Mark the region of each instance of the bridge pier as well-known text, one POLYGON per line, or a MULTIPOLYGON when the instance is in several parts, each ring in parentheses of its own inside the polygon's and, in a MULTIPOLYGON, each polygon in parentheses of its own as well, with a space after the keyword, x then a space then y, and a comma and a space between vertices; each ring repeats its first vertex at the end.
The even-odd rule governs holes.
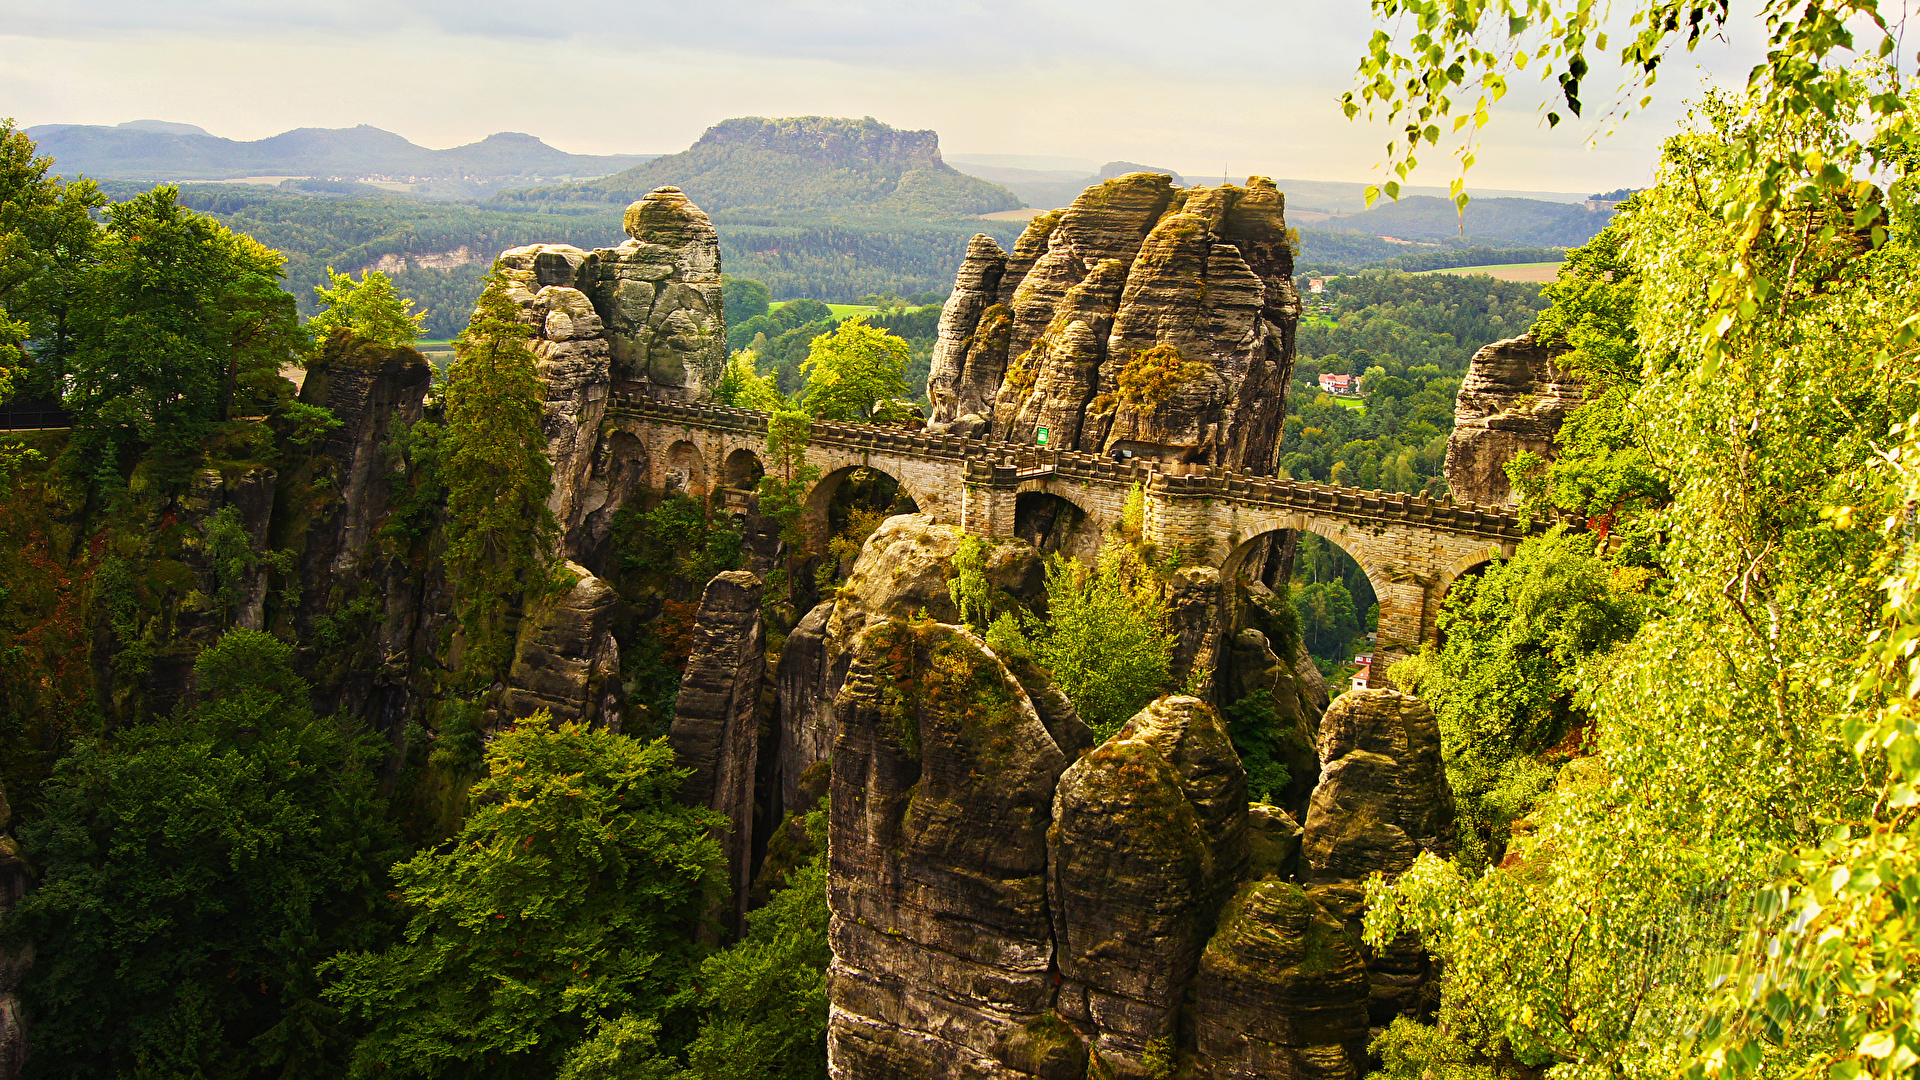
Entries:
POLYGON ((1011 538, 1015 531, 1018 476, 1015 465, 998 463, 988 459, 972 458, 965 463, 960 524, 964 532, 996 540, 1011 538))

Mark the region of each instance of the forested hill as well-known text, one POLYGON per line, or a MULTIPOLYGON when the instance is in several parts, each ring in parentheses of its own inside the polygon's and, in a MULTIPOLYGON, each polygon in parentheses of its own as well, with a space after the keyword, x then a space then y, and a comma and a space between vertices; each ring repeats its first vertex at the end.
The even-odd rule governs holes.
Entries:
POLYGON ((871 118, 853 119, 814 116, 776 119, 749 117, 726 120, 712 127, 687 151, 651 160, 604 179, 502 194, 496 201, 508 204, 578 202, 624 205, 663 185, 677 186, 710 214, 738 213, 780 215, 821 212, 929 218, 964 217, 1018 208, 1021 201, 1000 185, 955 171, 942 160, 935 131, 901 131, 871 118))

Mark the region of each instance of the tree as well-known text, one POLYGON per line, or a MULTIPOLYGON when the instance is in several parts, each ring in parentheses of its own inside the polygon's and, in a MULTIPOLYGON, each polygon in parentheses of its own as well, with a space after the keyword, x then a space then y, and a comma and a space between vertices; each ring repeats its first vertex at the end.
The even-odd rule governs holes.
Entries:
POLYGON ((700 972, 702 1018, 698 1035, 688 1049, 684 1080, 725 1080, 746 1076, 778 1080, 823 1080, 827 1076, 826 1037, 828 1015, 827 972, 829 964, 826 850, 826 817, 823 806, 805 819, 815 854, 789 874, 786 886, 775 891, 767 905, 748 915, 747 937, 703 962, 700 972))
POLYGON ((315 965, 338 950, 368 948, 384 940, 394 926, 384 899, 385 868, 398 849, 376 794, 380 743, 312 714, 306 684, 291 671, 292 649, 263 632, 235 629, 205 651, 195 663, 198 702, 174 717, 80 744, 61 760, 45 787, 41 813, 21 834, 42 878, 0 930, 35 944, 39 957, 21 988, 32 1015, 32 1076, 334 1076, 344 1049, 313 974, 315 965))
POLYGON ((724 275, 722 289, 724 313, 729 324, 743 323, 750 319, 768 314, 771 304, 771 294, 766 284, 753 279, 724 275))
POLYGON ((1173 642, 1165 627, 1166 611, 1160 588, 1128 545, 1110 541, 1091 572, 1077 561, 1058 555, 1050 557, 1046 572, 1047 611, 1044 620, 1025 620, 1021 626, 1039 663, 1045 667, 1101 741, 1111 736, 1140 709, 1167 690, 1173 642))
MULTIPOLYGON (((1561 769, 1498 865, 1482 873, 1424 855, 1397 881, 1370 884, 1366 935, 1375 943, 1415 931, 1448 971, 1438 1025, 1426 1036, 1380 1045, 1394 1076, 1425 1069, 1452 1076, 1461 1060, 1508 1075, 1544 1066, 1565 1077, 1906 1074, 1920 1053, 1909 974, 1915 956, 1904 912, 1919 885, 1911 836, 1920 751, 1910 709, 1911 592, 1911 425, 1920 422, 1920 366, 1905 329, 1920 296, 1911 207, 1896 207, 1884 245, 1825 185, 1800 189, 1796 231, 1728 235, 1753 184, 1753 151, 1779 162, 1842 148, 1868 116, 1822 117, 1818 101, 1795 119, 1771 113, 1766 102, 1710 96, 1663 152, 1657 183, 1623 213, 1623 254, 1641 275, 1633 319, 1640 374, 1628 397, 1639 446, 1670 487, 1670 503, 1632 511, 1650 520, 1642 560, 1660 573, 1637 632, 1615 646, 1532 676, 1534 700, 1569 691, 1594 722, 1586 754, 1561 769), (1719 322, 1718 270, 1739 260, 1781 290, 1730 322, 1719 322)), ((1531 624, 1538 646, 1586 640, 1577 608, 1531 624)), ((1591 593, 1591 571, 1556 577, 1591 593)))
POLYGON ((863 316, 843 321, 832 333, 813 338, 803 369, 807 382, 801 406, 814 417, 830 420, 865 422, 871 420, 878 405, 909 393, 902 375, 909 357, 908 343, 890 333, 868 326, 863 316))
POLYGON ((322 340, 334 330, 345 330, 380 348, 392 349, 410 345, 418 339, 426 314, 413 312, 414 301, 398 296, 386 274, 376 270, 364 271, 358 283, 348 274, 336 273, 330 265, 326 270, 329 286, 316 286, 314 290, 324 308, 307 322, 309 330, 322 340))
POLYGON ((716 404, 768 413, 778 412, 789 407, 787 399, 778 391, 775 377, 771 374, 763 375, 757 371, 757 354, 751 349, 735 352, 729 360, 715 394, 716 404))
POLYGON ((802 531, 807 497, 820 477, 819 468, 806 461, 806 449, 810 440, 812 417, 806 412, 782 408, 769 416, 767 448, 772 469, 757 482, 758 511, 778 524, 780 538, 786 554, 786 564, 768 576, 768 595, 783 586, 790 602, 793 598, 794 571, 802 554, 801 546, 806 539, 802 531))
POLYGON ((89 263, 100 231, 91 214, 107 202, 90 180, 70 182, 48 174, 52 159, 36 156, 35 144, 9 120, 0 120, 0 400, 11 390, 40 394, 56 393, 73 343, 67 320, 80 270, 89 263), (34 341, 30 370, 22 372, 22 340, 34 341))
POLYGON ((530 330, 518 321, 506 278, 495 270, 469 324, 457 340, 446 388, 447 429, 440 445, 441 475, 447 491, 447 566, 455 588, 468 652, 464 666, 474 681, 487 684, 511 662, 508 616, 525 590, 545 587, 555 526, 546 502, 552 487, 551 467, 545 452, 543 389, 528 342, 530 330))
POLYGON ((75 439, 103 479, 125 464, 129 454, 144 450, 172 473, 181 470, 216 423, 257 395, 275 393, 279 369, 291 361, 300 338, 292 301, 277 285, 283 259, 276 253, 178 205, 176 188, 161 186, 111 207, 97 260, 85 270, 70 322, 75 337, 66 402, 74 414, 75 439))
POLYGON ((549 1078, 564 1064, 580 1076, 611 1075, 594 1069, 644 1038, 631 1024, 653 1020, 692 975, 696 958, 691 928, 721 855, 710 833, 726 823, 717 812, 681 805, 677 792, 688 771, 673 768, 673 752, 663 738, 647 743, 580 724, 553 725, 544 711, 499 735, 486 750, 487 776, 470 791, 473 810, 448 848, 423 852, 393 868, 401 902, 411 911, 404 940, 382 951, 345 953, 323 966, 327 998, 367 1027, 352 1058, 351 1076, 549 1078))

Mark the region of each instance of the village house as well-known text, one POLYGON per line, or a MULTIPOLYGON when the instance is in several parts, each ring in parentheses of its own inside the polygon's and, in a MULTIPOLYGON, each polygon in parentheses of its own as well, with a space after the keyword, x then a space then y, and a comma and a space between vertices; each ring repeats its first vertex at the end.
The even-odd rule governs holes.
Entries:
POLYGON ((1331 394, 1352 396, 1359 393, 1359 377, 1341 374, 1320 374, 1319 379, 1319 384, 1322 391, 1331 394))

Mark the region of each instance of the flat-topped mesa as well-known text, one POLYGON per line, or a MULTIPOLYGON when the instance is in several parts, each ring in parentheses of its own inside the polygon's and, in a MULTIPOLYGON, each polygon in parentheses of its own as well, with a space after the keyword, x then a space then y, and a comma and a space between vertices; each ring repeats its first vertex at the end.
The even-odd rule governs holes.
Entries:
POLYGON ((1265 177, 1250 177, 1245 186, 1178 188, 1166 175, 1139 171, 1090 187, 1070 207, 1035 218, 1008 255, 989 236, 974 237, 943 313, 928 382, 933 429, 1023 443, 1059 448, 1220 466, 1271 475, 1277 462, 1299 310, 1281 192, 1265 177))
POLYGON ((570 245, 537 244, 506 250, 499 259, 522 321, 532 327, 539 372, 547 388, 545 430, 556 483, 550 505, 575 552, 605 532, 619 495, 593 468, 600 422, 613 387, 665 400, 700 402, 710 400, 726 363, 726 348, 718 235, 707 216, 675 187, 660 187, 627 208, 624 223, 631 240, 589 252, 570 245), (584 525, 591 537, 575 536, 584 525))

